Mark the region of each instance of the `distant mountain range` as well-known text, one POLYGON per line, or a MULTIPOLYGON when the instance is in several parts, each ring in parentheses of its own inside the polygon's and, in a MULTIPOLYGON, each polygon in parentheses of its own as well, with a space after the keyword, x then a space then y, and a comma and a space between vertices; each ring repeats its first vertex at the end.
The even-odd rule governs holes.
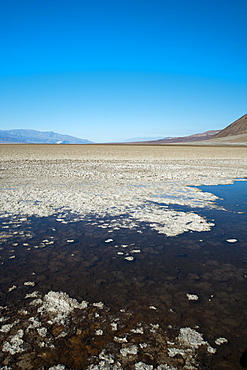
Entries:
POLYGON ((199 141, 203 140, 207 140, 213 137, 218 133, 221 131, 219 130, 212 130, 205 132, 183 137, 176 137, 166 138, 158 140, 156 140, 156 143, 178 143, 199 141))
MULTIPOLYGON (((171 137, 162 139, 142 137, 130 139, 118 144, 180 144, 187 143, 194 144, 215 145, 240 144, 247 145, 247 113, 222 130, 214 130, 183 137, 171 137)), ((36 143, 59 144, 89 144, 93 142, 68 135, 57 134, 51 131, 47 132, 23 129, 15 129, 13 130, 0 130, 0 143, 36 143)))
POLYGON ((93 143, 88 140, 75 137, 68 135, 64 135, 52 132, 53 131, 41 131, 26 129, 14 129, 12 130, 0 130, 0 143, 36 143, 59 144, 86 144, 93 143))
POLYGON ((225 128, 221 130, 213 130, 188 136, 182 137, 175 137, 149 141, 140 141, 139 144, 187 144, 185 143, 194 144, 199 144, 201 143, 205 145, 221 145, 236 144, 234 145, 240 144, 247 145, 247 114, 244 115, 237 120, 232 123, 225 128))

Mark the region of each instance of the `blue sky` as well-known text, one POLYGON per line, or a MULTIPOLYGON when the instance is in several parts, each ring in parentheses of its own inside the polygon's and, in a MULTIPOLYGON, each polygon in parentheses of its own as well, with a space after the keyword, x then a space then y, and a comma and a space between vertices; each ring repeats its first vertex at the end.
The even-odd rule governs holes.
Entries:
POLYGON ((0 65, 0 129, 28 128, 69 134, 96 142, 118 141, 133 137, 157 137, 182 136, 214 129, 223 128, 247 112, 247 25, 246 20, 247 0, 196 0, 151 0, 111 0, 2 0, 0 4, 0 28, 1 32, 0 65))

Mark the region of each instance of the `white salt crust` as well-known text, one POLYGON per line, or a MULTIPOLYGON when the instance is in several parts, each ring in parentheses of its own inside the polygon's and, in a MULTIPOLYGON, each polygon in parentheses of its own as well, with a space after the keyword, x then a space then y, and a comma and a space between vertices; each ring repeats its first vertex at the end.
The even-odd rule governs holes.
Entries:
POLYGON ((187 295, 188 300, 197 300, 200 298, 195 294, 191 294, 187 293, 186 295, 187 295))
MULTIPOLYGON (((29 216, 36 215, 40 217, 55 215, 58 209, 62 216, 72 211, 75 222, 90 214, 100 217, 126 215, 120 222, 116 221, 116 226, 107 224, 100 226, 109 230, 122 227, 133 228, 138 226, 141 221, 145 221, 155 230, 168 236, 175 236, 188 231, 209 231, 214 224, 208 221, 194 212, 172 210, 166 207, 174 205, 197 207, 215 207, 216 196, 207 192, 203 192, 192 186, 221 184, 228 184, 233 182, 235 178, 245 177, 247 166, 246 155, 234 148, 228 148, 228 152, 218 148, 212 148, 211 152, 206 148, 203 154, 200 148, 169 148, 117 147, 76 147, 77 153, 73 147, 64 147, 58 153, 56 147, 49 147, 46 151, 34 146, 30 147, 17 146, 7 147, 0 146, 1 179, 0 184, 1 192, 0 203, 1 215, 19 215, 22 223, 29 216), (229 158, 225 159, 226 153, 229 153, 229 158)), ((57 222, 68 223, 63 217, 57 217, 57 222)))

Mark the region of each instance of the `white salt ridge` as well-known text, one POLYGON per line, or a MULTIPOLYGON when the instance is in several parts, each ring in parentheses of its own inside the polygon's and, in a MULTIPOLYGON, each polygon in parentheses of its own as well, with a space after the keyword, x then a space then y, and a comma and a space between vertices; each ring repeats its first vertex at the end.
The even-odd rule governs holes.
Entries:
POLYGON ((140 343, 139 345, 141 349, 147 348, 148 347, 147 343, 140 343))
POLYGON ((7 324, 3 325, 0 329, 0 331, 5 333, 9 332, 12 327, 13 327, 13 323, 11 324, 7 324))
POLYGON ((134 257, 132 256, 128 256, 124 258, 128 261, 133 261, 134 259, 134 257))
POLYGON ((88 304, 85 300, 80 303, 74 299, 69 297, 66 293, 50 291, 49 293, 45 295, 41 305, 38 309, 37 313, 45 314, 46 312, 50 313, 52 317, 50 321, 51 324, 58 322, 64 324, 68 316, 75 308, 82 309, 86 308, 88 304))
POLYGON ((150 324, 151 329, 150 330, 151 333, 156 333, 156 332, 159 328, 159 324, 150 324))
POLYGON ((22 339, 24 335, 24 331, 21 329, 19 330, 18 330, 16 335, 12 336, 10 340, 3 343, 2 350, 4 352, 8 352, 12 355, 17 354, 15 353, 20 353, 25 351, 25 349, 23 346, 24 342, 22 339))
POLYGON ((42 324, 36 317, 33 317, 29 318, 29 320, 30 323, 26 329, 26 332, 29 332, 30 329, 36 329, 38 333, 41 337, 45 337, 47 333, 47 328, 43 327, 42 328, 42 324))
POLYGON ((96 365, 93 364, 86 368, 88 369, 85 370, 123 370, 121 364, 118 362, 117 361, 114 365, 114 356, 110 354, 105 354, 107 353, 103 350, 99 355, 99 359, 102 360, 96 365))
POLYGON ((114 362, 114 356, 110 354, 107 354, 105 350, 103 350, 99 355, 99 359, 104 360, 111 364, 115 363, 114 362))
POLYGON ((188 327, 184 327, 186 328, 181 328, 180 331, 178 338, 178 339, 180 343, 195 349, 199 349, 197 348, 202 345, 206 345, 207 347, 208 352, 213 353, 217 352, 216 351, 216 349, 214 349, 207 343, 209 342, 204 341, 202 334, 199 333, 195 330, 188 327))
POLYGON ((113 322, 112 324, 111 322, 111 325, 112 331, 116 331, 118 327, 118 324, 113 322))
POLYGON ((17 288, 17 287, 18 286, 14 285, 8 289, 8 292, 10 292, 17 288))
POLYGON ((217 345, 222 345, 220 344, 228 343, 228 340, 227 339, 223 337, 220 337, 216 339, 215 342, 217 345))
POLYGON ((45 337, 47 333, 47 329, 44 327, 40 328, 37 328, 38 335, 39 334, 41 337, 45 337))
POLYGON ((120 364, 121 363, 118 363, 111 365, 107 361, 103 360, 98 363, 100 364, 95 365, 91 365, 85 370, 123 370, 123 369, 120 364))
POLYGON ((127 343, 128 341, 126 337, 119 337, 115 336, 114 339, 115 342, 120 343, 127 343))
POLYGON ((0 317, 0 322, 3 322, 9 320, 9 317, 2 317, 4 316, 0 317))
POLYGON ((190 300, 197 300, 200 298, 195 294, 186 294, 189 301, 190 300))
POLYGON ((200 347, 205 347, 208 353, 212 354, 216 354, 216 349, 210 346, 208 342, 203 339, 203 335, 195 330, 188 327, 180 328, 180 332, 175 343, 170 342, 166 341, 169 346, 167 350, 170 357, 174 357, 178 355, 182 356, 185 362, 183 367, 186 369, 197 369, 196 363, 195 358, 196 360, 196 350, 200 347))
POLYGON ((5 332, 5 333, 9 332, 11 328, 15 326, 15 325, 19 323, 19 320, 16 320, 12 323, 3 325, 0 329, 1 332, 5 332))
POLYGON ((199 232, 206 231, 210 231, 212 226, 214 226, 214 223, 208 222, 202 217, 195 213, 191 212, 187 212, 168 210, 165 211, 161 208, 153 210, 148 208, 145 210, 145 214, 143 214, 138 211, 133 212, 131 216, 138 220, 149 222, 152 229, 156 230, 159 233, 164 234, 171 237, 190 231, 195 231, 199 232))
POLYGON ((23 285, 28 286, 33 286, 31 287, 35 286, 35 282, 26 281, 28 282, 24 282, 23 285))
POLYGON ((139 362, 135 364, 135 370, 152 370, 154 369, 153 365, 149 365, 145 363, 141 362, 139 362))
POLYGON ((104 303, 102 302, 95 302, 97 303, 93 303, 94 308, 95 307, 99 307, 97 308, 103 309, 104 307, 104 303))
POLYGON ((98 336, 102 336, 103 334, 103 330, 99 329, 95 331, 95 334, 98 336))
POLYGON ((174 348, 168 348, 168 356, 173 357, 177 356, 178 355, 184 356, 185 354, 185 353, 184 349, 177 348, 173 347, 174 348))
POLYGON ((121 348, 120 351, 121 355, 123 356, 136 355, 138 352, 138 347, 136 345, 132 345, 132 346, 121 348))
POLYGON ((135 329, 131 329, 130 331, 137 334, 144 334, 144 329, 142 327, 135 329))
POLYGON ((34 300, 29 303, 30 306, 34 306, 41 305, 43 302, 41 298, 38 298, 34 300))

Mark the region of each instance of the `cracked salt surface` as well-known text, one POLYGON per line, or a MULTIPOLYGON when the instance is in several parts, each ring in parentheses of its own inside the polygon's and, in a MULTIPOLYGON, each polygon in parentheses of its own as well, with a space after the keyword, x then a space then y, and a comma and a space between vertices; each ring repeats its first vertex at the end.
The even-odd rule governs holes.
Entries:
MULTIPOLYGON (((114 147, 110 161, 108 153, 106 157, 102 146, 102 151, 95 147, 95 153, 100 156, 100 160, 93 160, 87 153, 82 157, 78 156, 73 162, 69 159, 57 160, 43 153, 39 157, 21 162, 21 151, 16 160, 5 151, 2 156, 2 180, 0 204, 1 213, 5 215, 20 215, 20 222, 29 216, 36 215, 40 217, 54 215, 59 208, 61 216, 69 211, 74 215, 74 219, 65 220, 62 216, 56 218, 58 222, 78 221, 88 215, 93 214, 99 217, 126 215, 119 227, 125 227, 124 220, 128 229, 143 221, 148 222, 153 229, 168 236, 175 236, 190 231, 210 231, 214 224, 194 212, 185 212, 168 209, 163 203, 200 208, 207 207, 215 207, 216 196, 212 194, 198 190, 195 186, 201 185, 233 183, 234 178, 243 177, 246 172, 241 160, 216 161, 210 158, 190 161, 190 159, 177 160, 173 158, 147 156, 147 151, 143 151, 143 159, 139 155, 127 161, 118 156, 114 157, 114 147)), ((166 155, 167 149, 162 149, 166 155)), ((102 227, 109 228, 109 224, 102 227)))

